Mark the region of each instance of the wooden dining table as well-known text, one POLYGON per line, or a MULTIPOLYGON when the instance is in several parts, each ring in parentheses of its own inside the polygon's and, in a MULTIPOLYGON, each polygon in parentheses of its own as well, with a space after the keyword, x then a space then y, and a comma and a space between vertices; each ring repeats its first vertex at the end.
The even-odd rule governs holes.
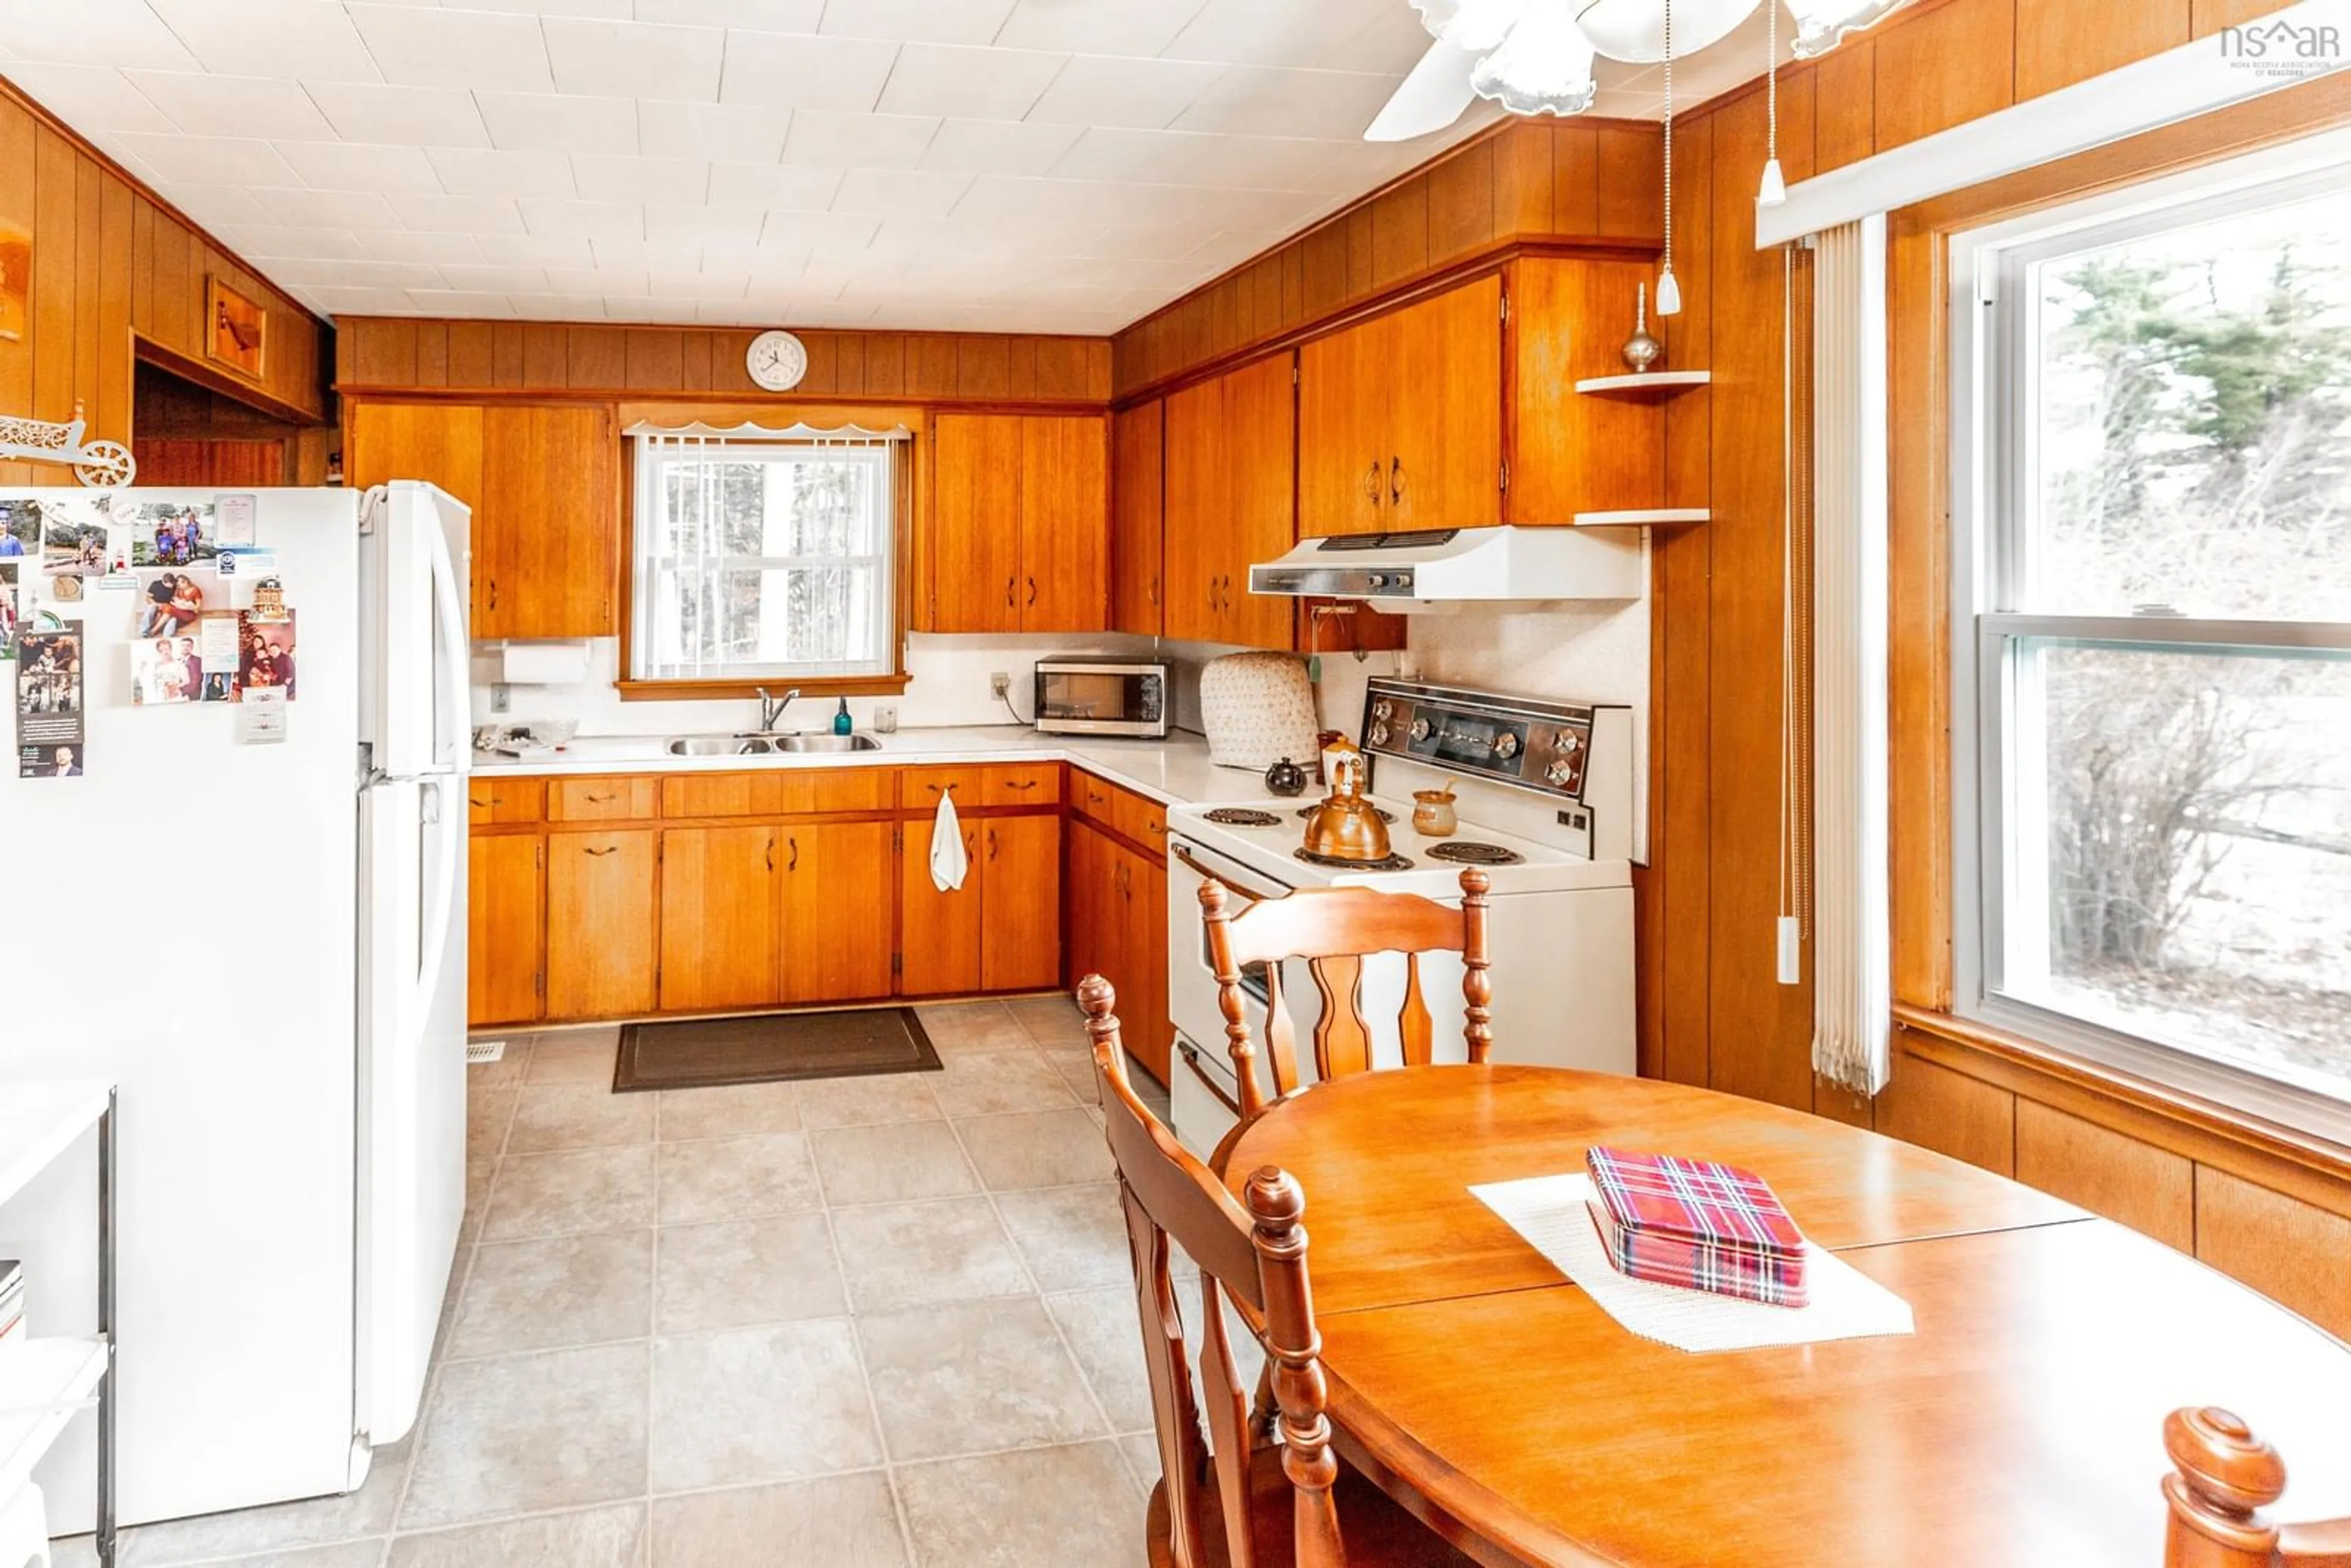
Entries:
POLYGON ((1791 1568, 1890 1563, 1925 1568, 2161 1568, 2165 1531, 2163 1419, 2175 1407, 2216 1405, 2234 1410, 2285 1457, 2289 1488, 2273 1518, 2351 1515, 2351 1348, 2278 1305, 2154 1240, 1991 1173, 1865 1130, 1740 1097, 1657 1082, 1519 1065, 1443 1065, 1357 1073, 1287 1096, 1226 1140, 1215 1164, 1236 1191, 1260 1166, 1289 1170, 1304 1188, 1309 1264, 1336 1443, 1350 1461, 1481 1562, 1498 1565, 1615 1564, 1791 1568), (1732 1163, 1764 1176, 1808 1238, 1911 1304, 1916 1333, 1732 1353, 1686 1354, 1624 1329, 1468 1189, 1479 1184, 1583 1171, 1586 1148, 1600 1145, 1732 1163))

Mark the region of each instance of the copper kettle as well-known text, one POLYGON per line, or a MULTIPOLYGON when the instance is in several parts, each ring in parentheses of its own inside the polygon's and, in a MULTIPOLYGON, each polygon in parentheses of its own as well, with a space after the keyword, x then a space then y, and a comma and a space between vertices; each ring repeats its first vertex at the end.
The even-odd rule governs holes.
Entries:
POLYGON ((1332 793, 1319 804, 1306 822, 1304 847, 1309 853, 1337 860, 1370 862, 1385 859, 1392 852, 1386 824, 1364 793, 1367 765, 1360 748, 1343 738, 1333 742, 1324 752, 1332 793))

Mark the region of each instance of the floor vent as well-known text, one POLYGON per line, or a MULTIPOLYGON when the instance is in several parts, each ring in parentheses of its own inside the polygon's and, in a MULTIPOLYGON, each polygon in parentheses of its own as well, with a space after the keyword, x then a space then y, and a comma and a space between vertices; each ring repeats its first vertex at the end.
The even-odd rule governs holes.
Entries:
POLYGON ((505 1052, 507 1042, 501 1040, 469 1040, 466 1049, 466 1061, 469 1065, 480 1065, 501 1061, 505 1052))

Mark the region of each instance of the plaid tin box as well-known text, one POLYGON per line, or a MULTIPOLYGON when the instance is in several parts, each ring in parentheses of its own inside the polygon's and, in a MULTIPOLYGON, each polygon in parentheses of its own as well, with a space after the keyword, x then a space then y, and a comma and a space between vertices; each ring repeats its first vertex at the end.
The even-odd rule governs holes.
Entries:
POLYGON ((1587 1150, 1587 1166, 1595 1193, 1589 1205, 1596 1228, 1615 1268, 1633 1278, 1792 1307, 1808 1303, 1802 1237, 1770 1186, 1753 1173, 1720 1164, 1594 1146, 1587 1150))

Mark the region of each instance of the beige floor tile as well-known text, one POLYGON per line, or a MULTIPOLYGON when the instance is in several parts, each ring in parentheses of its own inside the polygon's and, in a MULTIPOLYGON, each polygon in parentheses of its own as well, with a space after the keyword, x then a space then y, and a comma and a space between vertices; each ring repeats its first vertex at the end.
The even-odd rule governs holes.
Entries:
POLYGON ((1155 1433, 1127 1434, 1117 1439, 1118 1445, 1134 1475, 1139 1491, 1147 1497, 1162 1477, 1163 1469, 1155 1433))
POLYGON ((1034 1296, 922 1306, 865 1316, 857 1323, 883 1437, 894 1463, 1065 1442, 1104 1434, 1102 1416, 1045 1310, 1034 1296))
POLYGON ((1053 1291, 1123 1284, 1134 1277, 1118 1187, 1114 1182, 1068 1187, 1007 1192, 998 1195, 998 1212, 1041 1291, 1053 1291))
POLYGON ((514 1083, 481 1085, 469 1082, 467 1100, 467 1129, 466 1154, 469 1164, 493 1162, 502 1152, 520 1089, 514 1083))
POLYGON ((922 1072, 872 1075, 802 1082, 799 1086, 802 1123, 809 1128, 892 1124, 937 1119, 944 1115, 930 1087, 937 1073, 922 1072))
POLYGON ((1144 1508, 1115 1445, 1103 1441, 903 1467, 893 1473, 922 1568, 1072 1568, 1143 1563, 1144 1508))
POLYGON ((469 1092, 494 1086, 511 1086, 523 1081, 527 1073, 530 1051, 531 1035, 522 1031, 499 1032, 494 1031, 482 1038, 503 1040, 505 1049, 497 1061, 477 1064, 468 1063, 466 1074, 469 1092))
POLYGON ((618 1048, 618 1030, 596 1029, 538 1035, 532 1040, 525 1079, 528 1083, 598 1083, 609 1087, 613 1081, 618 1048))
POLYGON ((806 1136, 798 1133, 659 1145, 661 1221, 664 1225, 738 1219, 814 1208, 822 1202, 806 1136))
POLYGON ((1031 1048, 1016 1051, 961 1055, 947 1059, 946 1071, 931 1079, 933 1092, 949 1117, 1069 1108, 1078 1103, 1064 1081, 1041 1051, 1031 1048))
POLYGON ((909 1201, 978 1191, 979 1184, 949 1124, 941 1121, 878 1126, 821 1129, 809 1134, 826 1201, 835 1206, 909 1201))
POLYGON ((522 1089, 505 1150, 511 1155, 639 1144, 652 1141, 657 1096, 650 1093, 618 1093, 597 1084, 532 1084, 522 1089))
POLYGON ((447 1354, 465 1358, 644 1337, 650 1333, 653 1232, 648 1228, 485 1245, 477 1250, 449 1340, 447 1354))
MULTIPOLYGON (((1148 1379, 1143 1356, 1140 1318, 1134 1289, 1123 1287, 1049 1295, 1043 1302, 1064 1333, 1071 1350, 1115 1431, 1122 1433, 1149 1430, 1153 1422, 1148 1379)), ((1197 1321, 1196 1293, 1186 1291, 1180 1298, 1187 1324, 1197 1321)))
MULTIPOLYGON (((118 1568, 155 1568, 221 1558, 296 1550, 381 1535, 391 1528, 406 1479, 413 1441, 404 1441, 376 1452, 366 1484, 359 1490, 345 1495, 144 1525, 120 1531, 117 1544, 118 1568)), ((61 1548, 57 1554, 57 1568, 86 1561, 94 1563, 96 1555, 70 1559, 61 1548)))
POLYGON ((644 1504, 631 1503, 402 1537, 394 1542, 385 1568, 643 1568, 647 1561, 644 1504))
POLYGON ((872 1471, 774 1485, 743 1488, 657 1499, 653 1505, 653 1538, 659 1568, 748 1568, 755 1563, 784 1568, 907 1568, 904 1544, 890 1485, 883 1472, 872 1471))
POLYGON ((985 1185, 997 1190, 1067 1186, 1112 1179, 1115 1169, 1101 1126, 1082 1111, 1074 1107, 1066 1110, 970 1118, 956 1123, 956 1129, 985 1185))
POLYGON ((876 1206, 840 1210, 831 1217, 841 1266, 856 1310, 869 1312, 922 1303, 1028 1293, 1033 1285, 987 1199, 976 1197, 904 1205, 876 1206))
POLYGON ((799 1085, 789 1082, 662 1092, 659 1098, 659 1137, 664 1141, 681 1141, 794 1132, 801 1129, 799 1085))
POLYGON ((484 1240, 520 1239, 560 1234, 640 1228, 653 1223, 654 1190, 653 1148, 647 1145, 531 1155, 508 1155, 500 1160, 482 1233, 484 1240))
POLYGON ((1042 1047, 1065 1049, 1083 1049, 1087 1043, 1084 1018, 1070 996, 1059 994, 1017 998, 1006 1004, 1012 1015, 1042 1047))
POLYGON ((1032 1048, 1035 1040, 1002 1002, 984 1001, 925 1007, 917 1010, 925 1033, 942 1057, 1032 1048))
POLYGON ((655 1331, 672 1333, 842 1315, 848 1309, 845 1289, 824 1214, 810 1212, 736 1222, 667 1227, 661 1230, 655 1301, 655 1331))
POLYGON ((490 1205, 497 1163, 496 1156, 478 1160, 469 1159, 465 1174, 464 1211, 462 1216, 459 1242, 460 1248, 471 1246, 478 1239, 490 1205))
POLYGON ((406 1531, 643 1496, 647 1472, 648 1345, 639 1343, 454 1363, 443 1367, 428 1408, 400 1524, 406 1531))
POLYGON ((656 1492, 793 1479, 873 1466, 882 1458, 872 1412, 849 1320, 834 1319, 656 1340, 655 1343, 651 1481, 656 1492))
POLYGON ((1098 1103, 1100 1092, 1091 1050, 1046 1049, 1043 1054, 1078 1102, 1089 1105, 1098 1103))

